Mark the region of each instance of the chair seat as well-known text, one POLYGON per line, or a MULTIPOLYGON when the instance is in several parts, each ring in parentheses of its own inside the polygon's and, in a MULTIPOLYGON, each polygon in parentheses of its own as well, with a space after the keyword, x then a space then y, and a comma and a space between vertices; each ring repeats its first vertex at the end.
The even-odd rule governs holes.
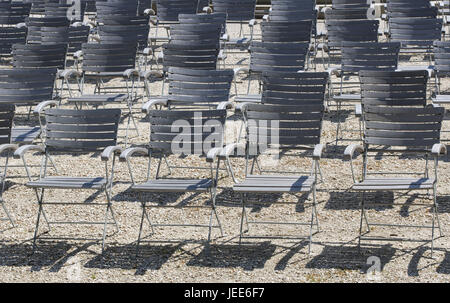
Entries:
POLYGON ((355 190, 367 191, 388 190, 402 190, 425 189, 432 189, 436 181, 434 178, 370 178, 358 183, 356 183, 351 187, 355 190))
POLYGON ((250 95, 244 95, 236 96, 235 98, 235 102, 245 102, 260 103, 262 98, 262 95, 260 94, 254 94, 250 95))
POLYGON ((39 135, 41 131, 40 127, 14 127, 13 129, 12 127, 11 138, 11 143, 18 144, 31 144, 39 135))
POLYGON ((127 94, 87 94, 77 97, 70 98, 69 97, 68 102, 75 103, 89 103, 93 104, 97 103, 118 102, 124 102, 127 100, 128 96, 127 94))
POLYGON ((101 189, 105 187, 107 183, 107 179, 102 177, 93 178, 91 177, 46 177, 36 181, 27 182, 26 186, 34 188, 48 188, 71 189, 101 189))
POLYGON ((246 192, 269 193, 278 193, 301 192, 310 192, 314 183, 314 177, 306 176, 289 176, 267 175, 250 175, 241 183, 237 184, 233 186, 233 190, 237 192, 246 192))
POLYGON ((139 184, 134 185, 130 188, 134 191, 149 192, 182 192, 191 191, 195 192, 200 191, 207 191, 209 188, 213 187, 213 183, 211 179, 157 179, 155 180, 151 180, 147 182, 139 184))

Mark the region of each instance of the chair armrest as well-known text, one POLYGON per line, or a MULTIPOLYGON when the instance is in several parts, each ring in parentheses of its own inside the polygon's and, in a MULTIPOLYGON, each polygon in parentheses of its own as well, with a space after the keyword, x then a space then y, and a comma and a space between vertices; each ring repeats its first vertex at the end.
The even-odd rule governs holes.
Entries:
POLYGON ((355 107, 355 116, 358 117, 362 117, 362 104, 356 104, 355 107))
POLYGON ((73 56, 74 58, 78 58, 78 59, 82 57, 83 56, 83 52, 84 51, 80 50, 76 52, 75 52, 73 56))
POLYGON ((97 42, 101 42, 101 40, 100 36, 96 35, 91 35, 91 38, 97 42))
POLYGON ((0 145, 0 154, 4 152, 9 150, 10 151, 14 151, 14 152, 20 147, 16 144, 4 144, 0 145))
POLYGON ((363 153, 364 151, 364 147, 361 145, 356 144, 352 144, 347 147, 344 152, 344 160, 352 160, 355 152, 363 153))
POLYGON ((264 15, 262 18, 263 21, 269 21, 269 15, 264 15))
POLYGON ((431 152, 433 156, 438 157, 439 155, 443 155, 447 153, 447 149, 445 144, 439 143, 438 144, 434 144, 431 152))
POLYGON ((214 162, 215 160, 220 154, 222 150, 222 148, 211 148, 213 149, 209 150, 206 156, 206 161, 209 162, 214 162))
POLYGON ((325 146, 322 144, 317 144, 314 149, 313 154, 313 159, 316 160, 320 160, 322 157, 323 153, 325 149, 325 146))
POLYGON ((237 112, 241 112, 241 113, 245 112, 246 108, 249 104, 252 104, 249 102, 244 102, 239 104, 235 107, 235 111, 237 112))
POLYGON ((153 70, 148 70, 150 71, 143 71, 140 73, 140 77, 146 79, 146 80, 152 77, 159 78, 163 78, 164 76, 162 72, 153 70))
POLYGON ((249 68, 243 67, 239 67, 241 68, 235 68, 233 69, 234 73, 234 77, 235 76, 242 72, 242 73, 246 73, 249 74, 250 72, 249 68))
POLYGON ((82 77, 82 72, 72 69, 65 69, 59 73, 59 76, 65 78, 63 79, 68 79, 74 77, 82 77))
POLYGON ((147 48, 144 49, 143 52, 144 55, 149 56, 153 54, 153 50, 152 49, 147 47, 147 48))
POLYGON ((148 114, 152 107, 153 107, 157 105, 167 106, 168 102, 168 98, 161 98, 159 99, 151 100, 145 103, 141 108, 142 112, 148 114))
POLYGON ((224 157, 227 158, 236 150, 241 150, 246 148, 246 144, 242 143, 235 143, 227 145, 226 146, 222 148, 222 150, 220 154, 220 157, 224 157))
POLYGON ((223 34, 220 39, 223 41, 229 41, 229 35, 227 34, 223 34))
POLYGON ((20 147, 15 151, 14 156, 14 158, 17 159, 23 158, 23 156, 27 153, 32 151, 37 152, 45 153, 45 148, 44 146, 34 145, 25 145, 20 147))
POLYGON ((22 22, 23 23, 19 23, 15 25, 16 28, 20 28, 27 27, 26 23, 22 22))
POLYGON ((101 155, 101 160, 106 162, 107 161, 111 160, 111 159, 114 154, 118 154, 122 153, 123 149, 119 146, 110 146, 106 148, 105 148, 101 155))
POLYGON ((145 9, 143 13, 146 15, 156 15, 156 12, 152 9, 145 9))
POLYGON ((248 27, 254 27, 257 23, 256 19, 252 19, 250 20, 248 25, 250 26, 248 27))
POLYGON ((49 101, 45 101, 41 102, 35 107, 34 111, 33 111, 35 115, 39 115, 43 113, 44 109, 47 107, 51 107, 58 106, 58 101, 50 100, 49 101))
POLYGON ((330 76, 334 74, 335 75, 339 77, 340 75, 340 68, 338 67, 331 67, 326 70, 326 71, 329 75, 330 76))
POLYGON ((120 158, 119 158, 121 162, 124 162, 129 160, 129 158, 136 154, 138 154, 142 156, 148 156, 149 152, 146 148, 135 147, 133 148, 129 148, 125 150, 120 154, 120 158))
POLYGON ((202 13, 211 14, 213 12, 212 8, 208 6, 204 7, 203 7, 202 11, 204 12, 202 13))
POLYGON ((139 71, 136 69, 128 69, 124 71, 123 74, 124 77, 129 79, 133 77, 133 76, 135 77, 139 77, 139 71))
POLYGON ((234 107, 234 105, 232 101, 223 101, 225 102, 220 102, 218 106, 217 105, 217 110, 229 109, 233 109, 234 107))

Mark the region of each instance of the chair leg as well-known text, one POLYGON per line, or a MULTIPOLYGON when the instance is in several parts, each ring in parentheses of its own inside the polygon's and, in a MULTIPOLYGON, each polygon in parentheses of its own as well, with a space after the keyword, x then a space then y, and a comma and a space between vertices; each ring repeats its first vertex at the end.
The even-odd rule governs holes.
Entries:
MULTIPOLYGON (((44 194, 44 189, 42 189, 41 194, 38 201, 39 205, 38 214, 36 222, 34 235, 33 238, 32 255, 34 255, 36 249, 36 245, 37 237, 39 226, 41 214, 43 211, 42 206, 44 194)), ((36 191, 37 193, 37 190, 36 191)))
POLYGON ((313 205, 311 217, 310 229, 309 236, 308 255, 312 254, 311 253, 312 239, 312 232, 315 219, 315 213, 316 195, 316 186, 314 185, 312 190, 313 196, 313 205))
POLYGON ((364 193, 361 193, 361 209, 360 226, 359 230, 358 245, 358 249, 360 252, 361 246, 362 228, 363 226, 364 208, 364 201, 365 197, 364 193))
POLYGON ((14 221, 11 216, 7 208, 6 207, 4 202, 2 198, 0 198, 0 204, 1 204, 3 209, 6 214, 7 218, 14 229, 15 226, 14 221))
POLYGON ((244 195, 246 194, 241 194, 241 202, 242 208, 241 219, 240 226, 239 243, 239 247, 241 246, 242 238, 242 236, 244 232, 243 228, 245 212, 245 200, 244 195))
POLYGON ((142 232, 144 220, 145 215, 146 217, 145 206, 146 202, 142 202, 141 204, 142 210, 142 214, 141 218, 140 227, 138 235, 138 238, 136 246, 136 260, 137 260, 139 252, 139 248, 141 239, 142 232))

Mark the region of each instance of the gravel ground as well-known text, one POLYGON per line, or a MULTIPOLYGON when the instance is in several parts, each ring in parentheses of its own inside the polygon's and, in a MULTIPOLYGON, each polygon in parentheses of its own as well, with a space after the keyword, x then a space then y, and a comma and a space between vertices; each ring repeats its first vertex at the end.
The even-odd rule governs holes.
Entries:
MULTIPOLYGON (((141 213, 138 196, 127 191, 130 185, 128 170, 124 163, 117 163, 113 193, 113 206, 120 231, 115 233, 113 227, 109 228, 104 258, 100 256, 101 246, 99 241, 73 241, 61 240, 40 242, 36 254, 30 257, 34 226, 38 209, 34 192, 24 185, 27 181, 23 167, 10 168, 4 199, 16 222, 16 228, 10 228, 7 222, 0 222, 0 282, 7 282, 364 282, 368 281, 397 282, 439 282, 450 281, 450 257, 448 237, 438 238, 435 242, 435 254, 430 257, 430 243, 404 241, 398 242, 385 241, 365 243, 358 252, 357 239, 360 219, 359 195, 351 191, 352 180, 349 164, 342 159, 343 150, 349 142, 340 142, 336 148, 333 143, 336 126, 330 111, 326 116, 322 137, 323 143, 327 143, 327 153, 320 163, 326 183, 320 185, 317 196, 319 219, 321 231, 315 235, 310 256, 307 240, 255 239, 245 240, 239 249, 238 238, 241 211, 238 198, 230 189, 234 182, 225 173, 221 174, 217 203, 225 234, 222 238, 216 229, 213 234, 214 239, 208 249, 205 245, 207 229, 181 228, 160 228, 150 237, 150 229, 146 226, 145 233, 149 242, 143 244, 139 258, 133 260, 141 213), (371 280, 366 274, 371 264, 378 265, 382 272, 371 280)), ((412 206, 411 202, 431 204, 431 200, 412 192, 405 195, 388 193, 368 195, 367 200, 386 204, 368 210, 370 221, 415 224, 431 224, 430 207, 412 206), (394 198, 400 205, 393 205, 394 198)), ((261 220, 308 221, 311 215, 310 196, 256 196, 259 201, 270 202, 264 207, 253 205, 249 210, 250 217, 261 220), (276 204, 276 200, 291 201, 292 205, 276 204)), ((65 174, 87 176, 103 175, 104 169, 98 155, 76 156, 55 156, 56 167, 65 174)), ((193 208, 157 208, 148 210, 154 223, 208 223, 209 210, 193 208)), ((440 184, 438 188, 439 212, 443 234, 450 235, 450 164, 445 156, 439 167, 440 184)), ((46 207, 46 214, 50 220, 103 220, 105 207, 88 205, 84 207, 46 207)), ((53 226, 50 233, 41 236, 101 238, 102 226, 63 226, 53 226)), ((87 200, 86 204, 105 201, 104 194, 91 191, 80 195, 80 191, 47 191, 47 200, 69 202, 87 200)), ((146 195, 147 201, 172 204, 205 205, 208 201, 207 195, 146 195)), ((420 159, 390 157, 373 164, 377 169, 420 170, 424 168, 424 161, 420 159)), ((431 230, 372 228, 373 234, 383 236, 430 239, 431 230)), ((284 234, 299 236, 308 234, 308 227, 266 226, 249 230, 253 235, 284 234)), ((136 105, 140 134, 131 139, 133 147, 147 143, 149 126, 136 105)), ((307 158, 282 158, 278 167, 290 169, 294 167, 309 169, 311 161, 307 158)), ((228 64, 233 67, 247 64, 248 54, 229 54, 228 64)), ((136 158, 134 165, 137 178, 145 178, 145 161, 136 158)), ((232 159, 238 179, 242 180, 244 172, 244 159, 232 159)), ((203 159, 194 158, 182 159, 170 157, 171 163, 204 163, 203 159)), ((239 125, 230 117, 227 131, 231 142, 239 125)), ((345 123, 345 128, 358 129, 358 122, 350 115, 345 123)), ((161 89, 161 81, 151 83, 152 94, 157 95, 161 89)), ((185 169, 173 169, 173 176, 188 176, 185 169)), ((245 92, 247 83, 244 79, 238 83, 239 94, 245 92)), ((194 177, 206 175, 206 171, 196 171, 188 175, 194 177)), ((30 164, 39 164, 40 157, 29 157, 30 164)), ((19 117, 17 123, 36 123, 19 117)), ((46 225, 41 224, 40 233, 47 231, 46 225)), ((252 92, 256 92, 257 86, 252 84, 252 92)), ((450 126, 445 121, 444 131, 450 126)), ((122 145, 124 132, 120 132, 122 145)), ((402 64, 413 64, 403 60, 402 64)), ((318 70, 324 70, 319 63, 318 70)))

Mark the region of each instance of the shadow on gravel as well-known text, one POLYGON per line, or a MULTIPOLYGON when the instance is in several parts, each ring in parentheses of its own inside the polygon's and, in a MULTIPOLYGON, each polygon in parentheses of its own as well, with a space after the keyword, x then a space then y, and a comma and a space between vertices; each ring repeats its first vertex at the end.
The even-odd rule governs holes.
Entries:
POLYGON ((311 261, 306 264, 306 268, 315 269, 330 269, 353 270, 360 270, 361 273, 366 273, 369 268, 374 264, 369 260, 370 257, 376 257, 380 259, 380 268, 382 272, 385 265, 392 259, 395 254, 395 249, 390 245, 386 245, 374 247, 361 247, 360 251, 357 246, 332 246, 326 245, 320 255, 315 256, 311 261))
POLYGON ((437 273, 444 274, 450 274, 450 252, 446 252, 443 260, 439 265, 436 270, 437 273))
POLYGON ((189 266, 195 266, 215 268, 236 268, 240 267, 244 270, 250 271, 259 268, 264 268, 265 264, 273 255, 277 247, 269 241, 256 244, 248 244, 242 243, 242 245, 216 244, 204 248, 201 253, 192 258, 187 264, 189 266))
MULTIPOLYGON (((338 210, 360 210, 361 193, 353 191, 329 191, 330 198, 325 205, 325 209, 338 210)), ((372 193, 365 193, 365 199, 366 203, 384 203, 378 206, 373 206, 367 205, 365 209, 383 210, 393 208, 394 196, 393 192, 374 192, 372 193)))
POLYGON ((155 245, 147 244, 141 244, 139 250, 139 255, 137 259, 135 258, 136 254, 136 244, 129 244, 122 246, 113 246, 109 247, 104 251, 104 255, 99 255, 86 263, 84 267, 89 268, 112 269, 120 269, 129 270, 136 269, 135 275, 144 275, 147 270, 159 270, 168 260, 184 243, 178 244, 155 245))
POLYGON ((60 263, 60 259, 66 256, 68 251, 73 247, 66 242, 47 242, 45 243, 39 243, 34 255, 32 255, 32 244, 28 243, 0 245, 0 266, 15 267, 20 267, 31 266, 31 271, 40 271, 43 267, 52 266, 53 270, 49 271, 59 271, 54 268, 60 268, 60 266, 54 267, 56 263, 60 263))

